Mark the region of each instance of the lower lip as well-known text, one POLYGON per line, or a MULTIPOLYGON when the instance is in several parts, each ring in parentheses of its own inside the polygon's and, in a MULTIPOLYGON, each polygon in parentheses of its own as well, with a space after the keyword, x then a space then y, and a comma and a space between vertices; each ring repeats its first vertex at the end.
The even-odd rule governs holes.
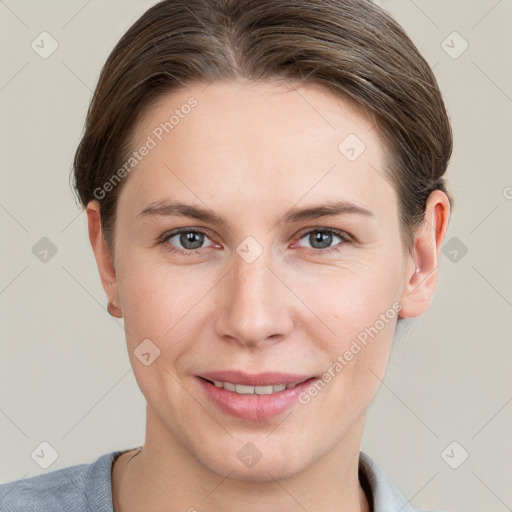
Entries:
POLYGON ((292 388, 268 395, 246 394, 240 394, 217 387, 212 383, 202 378, 198 377, 199 382, 212 402, 218 406, 222 411, 238 418, 251 421, 262 421, 275 417, 284 412, 294 405, 297 401, 300 394, 308 388, 309 388, 315 379, 313 378, 299 384, 292 388))

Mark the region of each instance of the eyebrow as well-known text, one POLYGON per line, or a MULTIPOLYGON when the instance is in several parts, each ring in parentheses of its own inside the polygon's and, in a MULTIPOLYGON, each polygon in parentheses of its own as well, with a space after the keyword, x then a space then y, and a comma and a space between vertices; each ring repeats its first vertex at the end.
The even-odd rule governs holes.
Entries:
MULTIPOLYGON (((369 217, 374 216, 373 212, 357 204, 347 201, 338 200, 317 205, 300 208, 296 207, 291 208, 277 223, 278 224, 299 222, 300 221, 347 214, 351 215, 355 214, 369 217)), ((136 217, 166 216, 164 217, 188 217, 216 225, 227 225, 227 223, 223 218, 212 211, 202 207, 178 202, 172 202, 158 201, 150 204, 139 213, 136 217)))

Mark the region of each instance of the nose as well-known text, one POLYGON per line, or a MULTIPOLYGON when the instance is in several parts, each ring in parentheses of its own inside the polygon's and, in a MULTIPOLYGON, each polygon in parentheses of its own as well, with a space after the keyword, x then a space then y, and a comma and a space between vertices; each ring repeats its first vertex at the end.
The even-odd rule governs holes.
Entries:
POLYGON ((222 296, 215 326, 217 334, 222 338, 235 341, 245 346, 251 347, 283 341, 290 333, 293 327, 293 322, 287 303, 291 298, 291 293, 278 276, 278 272, 271 267, 265 251, 256 260, 249 263, 235 253, 233 266, 223 280, 224 284, 218 291, 222 296))

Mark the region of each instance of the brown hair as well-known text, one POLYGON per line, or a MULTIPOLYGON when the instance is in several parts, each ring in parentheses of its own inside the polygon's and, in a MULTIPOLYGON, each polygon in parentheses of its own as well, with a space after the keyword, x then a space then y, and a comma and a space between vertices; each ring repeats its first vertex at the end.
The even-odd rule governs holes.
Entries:
POLYGON ((369 0, 164 0, 147 10, 128 30, 113 49, 102 70, 87 115, 85 131, 74 158, 74 185, 83 206, 93 199, 100 199, 102 225, 107 241, 112 250, 117 199, 125 179, 105 192, 104 186, 122 166, 130 152, 131 139, 137 120, 145 108, 162 96, 192 82, 208 82, 214 80, 288 80, 321 85, 338 96, 355 100, 373 119, 391 156, 385 172, 398 194, 404 246, 411 250, 415 229, 423 218, 427 197, 435 188, 444 191, 452 202, 443 178, 452 150, 452 134, 448 115, 434 74, 411 40, 393 18, 369 0))

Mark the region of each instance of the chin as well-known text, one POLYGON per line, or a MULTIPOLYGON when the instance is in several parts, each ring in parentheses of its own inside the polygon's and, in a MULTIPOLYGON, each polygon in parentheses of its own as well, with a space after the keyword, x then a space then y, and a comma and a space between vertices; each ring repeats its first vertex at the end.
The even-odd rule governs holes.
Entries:
POLYGON ((263 442, 257 440, 253 442, 249 441, 231 440, 230 447, 221 449, 219 444, 213 449, 215 453, 196 452, 196 458, 202 465, 207 467, 213 472, 223 477, 228 477, 235 480, 257 482, 266 482, 289 478, 306 469, 313 460, 313 453, 309 461, 306 453, 297 449, 296 445, 285 446, 285 442, 277 448, 267 443, 266 448, 263 442), (228 458, 227 453, 233 454, 228 458), (261 449, 256 447, 261 445, 261 449))
POLYGON ((230 479, 249 482, 268 482, 285 479, 293 476, 298 473, 303 469, 305 469, 305 465, 290 464, 288 460, 285 465, 282 460, 271 460, 264 461, 261 458, 254 466, 250 467, 245 466, 237 460, 230 463, 225 461, 212 461, 210 469, 223 477, 229 477, 230 479))

